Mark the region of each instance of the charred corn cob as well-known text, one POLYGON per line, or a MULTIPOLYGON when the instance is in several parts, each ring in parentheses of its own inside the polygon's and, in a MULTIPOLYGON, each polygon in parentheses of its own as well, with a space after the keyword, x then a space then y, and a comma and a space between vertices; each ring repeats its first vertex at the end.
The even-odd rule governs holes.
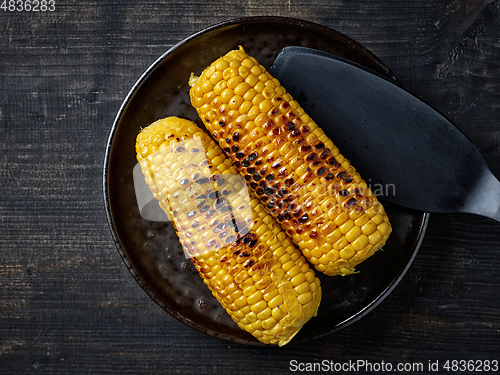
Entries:
POLYGON ((346 275, 354 272, 355 266, 369 257, 385 243, 391 231, 391 225, 384 209, 367 185, 334 144, 267 70, 240 47, 215 61, 196 78, 193 73, 189 81, 191 102, 207 128, 262 202, 310 262, 320 271, 328 275, 346 275))
POLYGON ((212 293, 240 328, 250 333, 262 343, 285 345, 317 311, 321 297, 321 284, 303 256, 251 191, 246 190, 246 184, 219 147, 208 135, 190 121, 174 117, 170 117, 156 122, 141 131, 137 138, 136 151, 146 181, 163 210, 169 211, 183 248, 212 293))

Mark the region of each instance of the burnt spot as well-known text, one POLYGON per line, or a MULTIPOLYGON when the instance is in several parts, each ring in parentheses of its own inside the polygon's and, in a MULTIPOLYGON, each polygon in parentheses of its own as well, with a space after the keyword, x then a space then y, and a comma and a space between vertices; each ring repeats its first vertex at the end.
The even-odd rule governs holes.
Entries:
POLYGON ((298 219, 299 224, 300 223, 303 224, 307 222, 309 218, 308 219, 308 215, 307 213, 303 215, 298 219))
POLYGON ((211 210, 205 213, 204 217, 207 218, 212 217, 217 211, 214 209, 211 210))
POLYGON ((200 213, 203 213, 209 210, 211 208, 207 205, 205 205, 201 208, 200 209, 200 213))
POLYGON ((283 215, 286 220, 291 220, 292 218, 291 214, 287 211, 285 211, 283 215))
POLYGON ((175 152, 179 153, 185 151, 185 148, 181 146, 180 146, 176 148, 175 151, 175 152))
POLYGON ((248 157, 249 162, 250 161, 254 161, 257 157, 258 156, 256 152, 252 152, 248 157))
POLYGON ((222 198, 218 198, 215 203, 215 208, 218 209, 222 208, 225 204, 226 203, 226 199, 222 198))
POLYGON ((249 184, 252 189, 255 190, 258 186, 259 185, 255 182, 252 182, 249 184))
POLYGON ((316 158, 316 154, 312 153, 306 156, 306 161, 311 162, 315 160, 316 158))
POLYGON ((253 266, 255 264, 254 260, 247 260, 244 264, 243 266, 246 268, 253 266))
POLYGON ((258 173, 254 173, 253 176, 252 176, 255 181, 259 181, 261 179, 261 175, 258 173))
POLYGON ((318 143, 314 146, 316 150, 320 150, 324 148, 325 146, 325 144, 321 142, 318 143))
POLYGON ((329 156, 331 155, 331 151, 330 150, 326 148, 327 149, 325 149, 321 152, 320 157, 321 159, 325 159, 329 156))
POLYGON ((271 188, 270 187, 266 187, 265 189, 264 187, 264 193, 269 196, 275 195, 275 191, 271 188))
POLYGON ((192 153, 200 152, 199 151, 199 149, 195 148, 193 148, 189 151, 192 153))
POLYGON ((256 162, 255 160, 255 165, 258 166, 262 164, 262 161, 261 160, 257 160, 256 162))
POLYGON ((259 184, 259 185, 261 188, 265 188, 267 185, 267 184, 263 179, 259 184))
POLYGON ((243 243, 246 244, 250 243, 252 240, 256 240, 257 239, 257 235, 253 233, 250 233, 246 235, 242 240, 243 243))
POLYGON ((278 127, 276 127, 270 131, 270 135, 273 136, 277 136, 281 134, 281 129, 278 127))
POLYGON ((235 235, 231 235, 225 239, 225 242, 228 244, 237 240, 237 237, 235 235))
POLYGON ((198 196, 194 199, 197 200, 204 200, 208 197, 204 194, 202 194, 198 196))
POLYGON ((227 139, 226 137, 226 141, 225 139, 226 143, 229 143, 227 144, 231 143, 231 139, 229 136, 227 139))
POLYGON ((252 248, 253 247, 255 247, 257 245, 258 239, 254 238, 256 239, 252 239, 248 244, 248 246, 252 248))
MULTIPOLYGON (((221 120, 220 122, 219 120, 219 124, 221 127, 225 127, 226 125, 225 121, 221 120)), ((223 113, 222 107, 221 110, 222 112, 220 113, 223 113)))
POLYGON ((195 181, 196 183, 201 185, 205 184, 209 182, 209 179, 205 177, 203 178, 201 178, 195 181))
POLYGON ((328 173, 325 177, 326 180, 329 181, 333 179, 334 179, 334 174, 332 173, 328 173))
POLYGON ((270 115, 273 116, 277 115, 279 112, 280 111, 276 108, 274 108, 270 111, 270 115))
POLYGON ((221 238, 221 239, 225 237, 227 234, 226 230, 225 232, 223 232, 219 234, 219 238, 221 238))
POLYGON ((185 185, 189 183, 189 180, 185 178, 184 178, 180 180, 180 185, 185 185))
POLYGON ((192 210, 194 211, 191 211, 187 213, 187 217, 190 218, 194 216, 195 214, 196 216, 196 211, 192 210))
POLYGON ((318 236, 318 235, 317 231, 314 230, 309 233, 309 237, 312 239, 316 239, 318 236))
POLYGON ((245 179, 248 183, 252 178, 252 176, 247 174, 247 175, 244 176, 245 179))
POLYGON ((338 164, 335 158, 333 157, 329 159, 328 158, 327 163, 332 166, 337 167, 337 163, 338 164))
POLYGON ((244 167, 248 167, 250 164, 249 160, 245 158, 241 163, 242 166, 244 167))
POLYGON ((209 192, 208 197, 213 200, 221 196, 220 192, 216 191, 210 193, 209 192))
POLYGON ((265 177, 267 181, 268 180, 269 182, 273 181, 274 177, 273 174, 270 174, 265 177))
POLYGON ((305 153, 310 151, 311 150, 311 146, 309 145, 302 145, 299 149, 300 152, 305 153))
POLYGON ((267 203, 266 207, 270 210, 274 209, 276 206, 276 205, 275 201, 271 200, 271 201, 267 203))
POLYGON ((291 134, 292 137, 298 137, 300 135, 300 131, 298 130, 293 130, 291 134))
POLYGON ((237 145, 233 145, 231 148, 231 151, 235 153, 239 151, 239 147, 237 145))
POLYGON ((272 119, 268 121, 263 125, 264 130, 268 131, 272 129, 275 125, 274 121, 272 119))
POLYGON ((227 224, 223 222, 224 223, 219 223, 216 227, 217 229, 222 231, 223 230, 226 228, 227 224))
POLYGON ((353 178, 351 176, 347 176, 344 178, 344 182, 347 184, 349 184, 353 182, 353 178))
MULTIPOLYGON (((235 155, 236 158, 239 159, 243 159, 245 157, 244 153, 240 152, 237 152, 235 155)), ((253 160, 251 159, 249 158, 249 160, 253 160)))
POLYGON ((344 197, 349 195, 349 194, 348 190, 344 189, 343 189, 339 191, 339 193, 342 197, 343 195, 344 197))
POLYGON ((285 186, 289 187, 293 185, 294 181, 293 178, 286 178, 284 182, 285 186))
POLYGON ((284 197, 287 193, 288 195, 288 191, 285 189, 281 189, 278 193, 279 196, 282 197, 284 197))
POLYGON ((240 140, 240 136, 238 131, 236 131, 233 135, 233 141, 238 142, 240 140))
POLYGON ((256 171, 257 170, 253 167, 249 167, 251 168, 247 168, 247 170, 246 170, 248 174, 254 174, 256 171))
POLYGON ((206 246, 209 247, 213 247, 216 243, 215 239, 210 240, 209 242, 207 242, 206 246))
POLYGON ((347 209, 352 209, 357 203, 357 202, 355 198, 351 198, 345 202, 344 205, 347 209))
POLYGON ((199 226, 199 222, 197 221, 196 221, 194 222, 193 222, 191 226, 193 228, 197 228, 195 227, 199 226))
POLYGON ((285 102, 282 103, 282 107, 285 108, 285 109, 290 107, 290 104, 289 103, 285 101, 285 102))
POLYGON ((279 220, 277 221, 282 221, 284 218, 282 214, 278 214, 277 219, 279 220))
POLYGON ((338 173, 336 177, 340 179, 342 179, 348 174, 345 172, 341 172, 339 173, 338 173))
POLYGON ((222 150, 226 153, 229 153, 231 151, 229 147, 226 147, 222 150))
POLYGON ((235 162, 234 160, 234 165, 238 168, 240 168, 241 164, 240 162, 236 160, 235 162))
POLYGON ((263 195, 264 193, 264 189, 260 188, 256 190, 256 194, 259 195, 263 195))
POLYGON ((295 124, 292 122, 287 122, 284 126, 285 129, 289 131, 293 130, 295 128, 295 124))
POLYGON ((310 130, 309 126, 308 125, 304 125, 301 127, 301 131, 304 133, 308 133, 310 130))
POLYGON ((281 167, 281 163, 277 161, 278 162, 274 162, 271 166, 273 169, 277 169, 281 167))

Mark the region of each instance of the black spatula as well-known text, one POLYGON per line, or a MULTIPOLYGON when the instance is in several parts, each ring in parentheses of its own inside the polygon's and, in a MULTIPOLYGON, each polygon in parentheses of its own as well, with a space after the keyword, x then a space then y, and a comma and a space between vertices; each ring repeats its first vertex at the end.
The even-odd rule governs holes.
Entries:
POLYGON ((395 83, 378 74, 356 64, 336 56, 304 47, 286 47, 277 57, 270 71, 281 83, 334 142, 344 156, 349 159, 375 193, 382 198, 397 204, 422 211, 443 213, 458 212, 478 214, 500 222, 500 183, 491 172, 479 152, 466 136, 439 112, 395 83))

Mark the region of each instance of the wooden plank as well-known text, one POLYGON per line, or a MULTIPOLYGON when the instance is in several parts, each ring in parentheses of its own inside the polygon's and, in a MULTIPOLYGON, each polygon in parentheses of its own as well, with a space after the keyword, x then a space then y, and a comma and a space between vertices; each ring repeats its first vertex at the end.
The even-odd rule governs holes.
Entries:
POLYGON ((108 228, 102 199, 102 170, 107 136, 123 98, 145 69, 172 45, 204 27, 235 17, 271 14, 301 18, 335 28, 367 46, 390 67, 403 84, 450 117, 476 144, 495 174, 500 175, 499 119, 500 2, 473 0, 449 1, 326 1, 233 1, 154 2, 102 1, 56 2, 56 12, 37 14, 23 12, 3 13, 0 25, 0 152, 0 375, 39 372, 54 374, 85 373, 153 374, 159 372, 173 374, 281 374, 290 371, 290 361, 308 362, 328 360, 341 363, 358 360, 413 363, 452 359, 497 359, 500 351, 500 288, 500 225, 486 219, 464 215, 432 215, 421 250, 403 281, 380 306, 356 323, 336 333, 313 341, 280 348, 250 348, 214 339, 185 326, 161 310, 137 284, 118 255, 108 228))

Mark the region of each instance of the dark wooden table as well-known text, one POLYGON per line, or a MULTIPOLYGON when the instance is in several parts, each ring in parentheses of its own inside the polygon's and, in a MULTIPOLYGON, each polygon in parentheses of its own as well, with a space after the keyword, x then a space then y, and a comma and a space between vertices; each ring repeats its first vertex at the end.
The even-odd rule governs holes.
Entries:
POLYGON ((292 363, 318 363, 325 360, 341 364, 363 360, 373 363, 407 364, 422 363, 426 374, 430 362, 439 361, 441 374, 446 360, 500 360, 500 223, 472 215, 432 214, 420 251, 402 282, 373 312, 347 328, 313 341, 290 345, 280 349, 247 347, 222 341, 195 331, 168 315, 147 296, 128 271, 118 253, 108 227, 103 203, 102 174, 106 142, 114 119, 125 96, 143 71, 172 45, 207 26, 237 17, 271 15, 300 18, 333 28, 360 42, 377 55, 408 88, 448 116, 477 146, 494 173, 500 177, 500 1, 475 0, 424 0, 342 1, 338 0, 250 1, 55 1, 53 12, 49 1, 45 12, 9 10, 9 0, 0 12, 0 209, 0 374, 45 373, 49 374, 98 373, 131 374, 283 374, 295 369, 292 363))

